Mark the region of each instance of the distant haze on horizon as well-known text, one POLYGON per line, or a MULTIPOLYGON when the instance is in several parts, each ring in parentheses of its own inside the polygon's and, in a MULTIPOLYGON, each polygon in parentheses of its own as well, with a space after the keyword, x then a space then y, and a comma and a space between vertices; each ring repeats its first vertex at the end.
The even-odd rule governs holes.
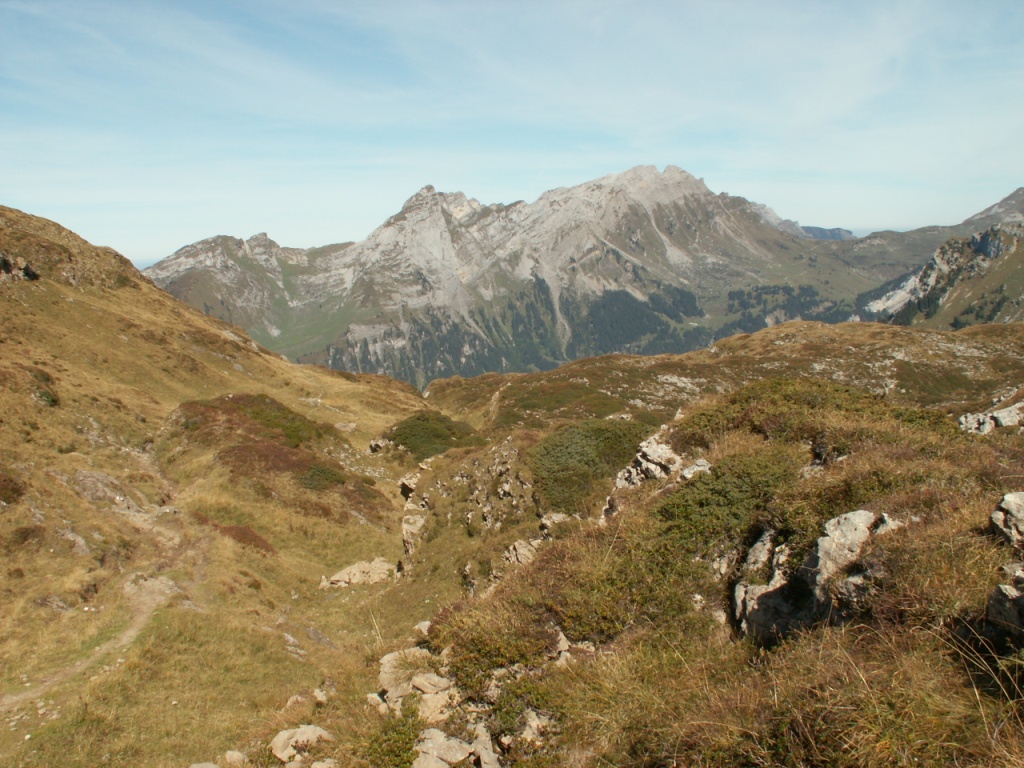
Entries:
POLYGON ((344 4, 326 0, 90 0, 0 0, 0 203, 56 220, 92 242, 116 248, 143 267, 189 243, 218 234, 246 237, 263 230, 282 245, 305 247, 364 238, 425 184, 490 203, 508 203, 640 165, 676 165, 703 179, 712 190, 747 197, 807 226, 843 227, 857 232, 957 223, 1024 186, 1024 106, 1018 96, 1024 77, 1024 3, 902 0, 826 3, 809 0, 644 2, 563 0, 507 3, 445 0, 344 4))

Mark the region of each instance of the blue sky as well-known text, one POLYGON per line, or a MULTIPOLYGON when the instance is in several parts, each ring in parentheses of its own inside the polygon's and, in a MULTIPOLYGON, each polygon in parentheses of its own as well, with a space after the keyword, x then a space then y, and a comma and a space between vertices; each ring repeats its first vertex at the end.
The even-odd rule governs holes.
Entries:
POLYGON ((363 238, 426 183, 493 203, 535 199, 541 192, 644 164, 679 166, 704 179, 712 190, 748 197, 804 224, 864 230, 956 223, 1024 185, 1024 2, 1006 1, 815 0, 537 1, 143 0, 0 0, 0 203, 59 221, 96 244, 111 245, 142 266, 206 236, 268 234, 283 245, 310 246, 363 238))

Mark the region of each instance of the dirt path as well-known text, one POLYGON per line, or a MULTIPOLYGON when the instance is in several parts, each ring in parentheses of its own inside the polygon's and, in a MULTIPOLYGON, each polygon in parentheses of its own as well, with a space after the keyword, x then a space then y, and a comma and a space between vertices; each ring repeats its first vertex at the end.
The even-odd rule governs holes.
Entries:
POLYGON ((88 671, 109 653, 129 646, 148 622, 156 610, 167 602, 172 595, 182 590, 166 577, 136 579, 125 584, 124 590, 132 610, 132 621, 119 635, 92 650, 88 656, 49 674, 22 692, 0 696, 0 712, 6 712, 43 697, 51 690, 76 675, 88 671))

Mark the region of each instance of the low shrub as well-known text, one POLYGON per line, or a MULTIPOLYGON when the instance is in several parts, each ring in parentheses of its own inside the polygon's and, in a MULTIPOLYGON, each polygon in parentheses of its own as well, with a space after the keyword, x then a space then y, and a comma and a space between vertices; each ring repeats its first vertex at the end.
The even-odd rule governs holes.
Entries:
POLYGON ((25 493, 25 487, 11 472, 0 465, 0 502, 7 504, 12 504, 19 500, 25 493))
POLYGON ((394 425, 385 433, 385 437, 396 444, 404 447, 419 461, 453 448, 482 444, 482 440, 468 423, 455 421, 445 415, 431 411, 421 411, 410 416, 394 425))
POLYGON ((761 451, 727 456, 717 463, 711 472, 699 475, 668 498, 657 511, 659 517, 669 523, 672 538, 687 550, 696 553, 708 552, 715 543, 744 536, 749 528, 770 518, 770 505, 777 493, 796 483, 801 459, 797 451, 788 447, 767 447, 761 451))
POLYGON ((539 493, 546 506, 570 513, 578 512, 594 491, 599 481, 613 477, 635 454, 638 443, 651 431, 647 425, 625 420, 590 419, 565 426, 542 440, 529 451, 527 459, 539 493))
POLYGON ((346 477, 344 473, 337 469, 321 464, 315 464, 298 477, 298 483, 303 487, 309 490, 320 491, 339 485, 345 485, 346 477))

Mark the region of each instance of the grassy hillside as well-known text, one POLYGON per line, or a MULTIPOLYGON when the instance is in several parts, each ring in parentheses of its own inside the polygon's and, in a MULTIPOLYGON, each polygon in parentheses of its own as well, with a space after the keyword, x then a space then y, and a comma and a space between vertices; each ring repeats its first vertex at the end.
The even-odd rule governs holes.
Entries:
POLYGON ((253 766, 281 765, 267 745, 280 729, 312 722, 335 736, 309 753, 345 766, 410 766, 429 713, 427 696, 414 693, 383 717, 366 697, 381 690, 379 658, 415 646, 431 672, 454 684, 445 720, 430 724, 471 744, 486 727, 501 766, 840 765, 1024 765, 1018 644, 987 619, 986 599, 1019 553, 985 533, 989 514, 1005 493, 1024 489, 1024 439, 1014 426, 971 437, 956 429, 957 415, 1020 399, 1024 370, 1024 325, 976 325, 954 333, 869 324, 789 323, 682 356, 591 358, 549 372, 435 381, 424 396, 398 381, 291 365, 250 341, 240 330, 195 312, 155 289, 114 252, 92 247, 57 225, 3 208, 0 218, 0 380, 0 660, 0 762, 16 766, 184 766, 243 750, 253 766), (819 584, 802 575, 830 520, 858 509, 903 525, 871 537, 852 562, 819 584), (321 577, 378 557, 402 568, 399 579, 319 590, 321 577), (756 616, 736 613, 740 591, 777 590, 794 612, 753 632, 756 616), (646 466, 616 480, 644 445, 646 466), (688 478, 682 469, 700 460, 712 468, 688 478), (433 620, 426 637, 413 626, 433 620))

